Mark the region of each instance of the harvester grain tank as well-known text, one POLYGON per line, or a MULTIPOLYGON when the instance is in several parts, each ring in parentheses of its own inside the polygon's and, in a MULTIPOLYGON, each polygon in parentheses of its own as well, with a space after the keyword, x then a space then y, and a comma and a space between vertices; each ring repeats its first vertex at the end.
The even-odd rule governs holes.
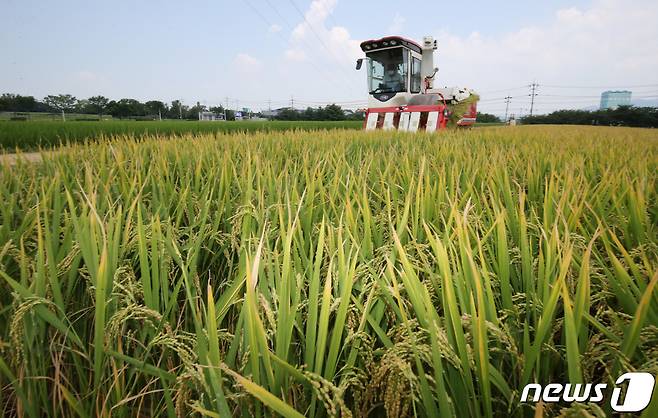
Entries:
POLYGON ((408 39, 397 36, 389 36, 383 38, 364 41, 360 45, 366 57, 357 60, 357 70, 361 69, 364 59, 366 63, 369 97, 364 128, 368 130, 379 129, 396 129, 404 131, 434 131, 451 127, 472 127, 476 120, 478 96, 471 89, 455 87, 434 88, 434 83, 438 70, 434 65, 433 58, 438 43, 430 36, 424 37, 422 45, 408 39))

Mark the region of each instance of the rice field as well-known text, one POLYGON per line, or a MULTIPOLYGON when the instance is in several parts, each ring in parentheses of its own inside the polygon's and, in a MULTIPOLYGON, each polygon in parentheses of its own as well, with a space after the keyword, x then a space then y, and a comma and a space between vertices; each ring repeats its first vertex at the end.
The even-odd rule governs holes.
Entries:
POLYGON ((137 137, 183 137, 195 135, 213 136, 228 132, 246 132, 263 131, 267 132, 299 129, 308 130, 329 129, 360 129, 363 121, 247 121, 213 122, 179 121, 174 120, 156 121, 105 120, 101 121, 50 121, 46 120, 26 121, 0 121, 0 152, 13 152, 17 149, 24 151, 35 151, 41 148, 48 149, 74 143, 83 143, 91 141, 104 141, 120 135, 131 135, 137 137))
MULTIPOLYGON (((95 144, 74 144, 35 163, 0 166, 0 412, 5 416, 153 417, 157 416, 258 417, 447 417, 610 416, 609 403, 520 403, 521 389, 528 383, 610 383, 626 371, 646 371, 658 375, 658 133, 654 130, 578 127, 517 127, 445 132, 437 135, 337 130, 184 134, 175 137, 123 136, 95 144)), ((658 417, 658 390, 644 416, 658 417)))

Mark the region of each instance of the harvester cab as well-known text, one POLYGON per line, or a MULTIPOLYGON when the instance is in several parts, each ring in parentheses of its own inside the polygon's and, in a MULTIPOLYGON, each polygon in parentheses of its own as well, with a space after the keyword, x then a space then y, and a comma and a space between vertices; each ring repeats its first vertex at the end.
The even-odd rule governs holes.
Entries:
POLYGON ((398 36, 390 36, 379 39, 365 41, 359 44, 366 57, 357 60, 356 70, 361 69, 365 60, 369 97, 364 128, 368 130, 381 129, 396 129, 404 131, 434 131, 452 126, 459 127, 468 127, 474 125, 476 118, 478 96, 468 88, 434 88, 433 83, 439 68, 434 68, 433 55, 438 43, 430 36, 424 37, 422 46, 415 42, 398 36))

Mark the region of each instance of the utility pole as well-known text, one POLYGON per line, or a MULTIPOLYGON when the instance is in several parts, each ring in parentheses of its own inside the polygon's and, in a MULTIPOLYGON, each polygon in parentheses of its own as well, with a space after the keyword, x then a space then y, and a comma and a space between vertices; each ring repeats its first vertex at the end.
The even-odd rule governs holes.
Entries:
POLYGON ((506 104, 505 118, 504 121, 507 122, 508 120, 508 113, 510 102, 512 98, 511 96, 507 96, 506 98, 505 96, 506 104))
POLYGON ((536 89, 540 86, 535 82, 534 82, 530 85, 531 89, 531 95, 530 93, 531 99, 530 116, 533 116, 534 103, 534 99, 536 95, 537 97, 536 89))
POLYGON ((291 94, 291 110, 294 110, 294 98, 291 94))
POLYGON ((226 105, 224 108, 224 121, 227 121, 227 111, 229 104, 229 98, 227 97, 225 97, 226 105))
POLYGON ((183 120, 182 119, 182 101, 179 100, 179 104, 178 102, 179 108, 179 119, 183 120))
POLYGON ((271 99, 268 99, 268 109, 271 113, 271 99))

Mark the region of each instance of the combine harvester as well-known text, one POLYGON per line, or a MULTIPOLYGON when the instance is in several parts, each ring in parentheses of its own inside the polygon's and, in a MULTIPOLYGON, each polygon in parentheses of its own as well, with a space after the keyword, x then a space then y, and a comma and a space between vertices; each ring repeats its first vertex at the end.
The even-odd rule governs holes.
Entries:
MULTIPOLYGON (((475 124, 479 97, 468 88, 433 88, 433 81, 439 69, 434 67, 433 58, 434 52, 437 48, 437 42, 430 36, 424 37, 422 46, 413 41, 397 36, 390 36, 379 39, 365 41, 359 44, 366 56, 369 98, 364 128, 368 130, 381 129, 387 130, 392 129, 415 132, 420 130, 430 132, 451 127, 470 127, 475 124)), ((355 69, 359 70, 362 66, 364 59, 359 58, 355 69)))

